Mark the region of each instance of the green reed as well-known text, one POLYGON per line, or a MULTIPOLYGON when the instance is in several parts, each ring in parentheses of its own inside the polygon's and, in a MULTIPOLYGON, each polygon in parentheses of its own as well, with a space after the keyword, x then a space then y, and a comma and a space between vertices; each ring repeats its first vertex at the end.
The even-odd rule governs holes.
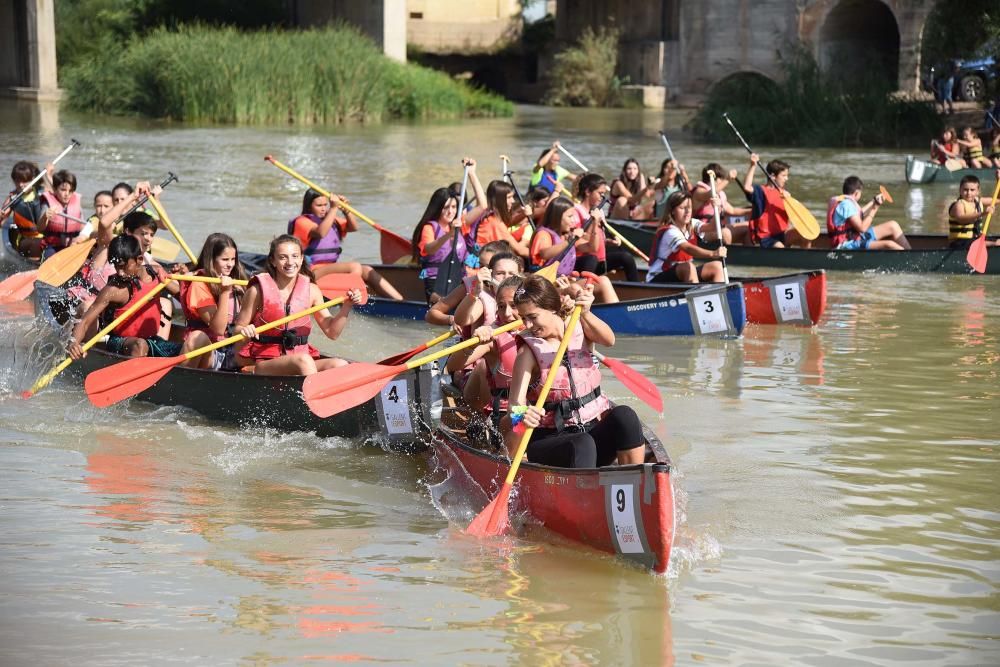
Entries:
POLYGON ((97 57, 69 67, 61 74, 69 105, 74 109, 113 114, 131 114, 188 121, 245 124, 333 124, 404 119, 425 119, 511 115, 513 105, 500 97, 459 82, 442 73, 414 65, 404 65, 385 57, 373 42, 353 28, 337 24, 326 28, 294 32, 275 30, 248 33, 229 28, 183 26, 176 30, 158 29, 132 40, 124 49, 107 49, 97 57))

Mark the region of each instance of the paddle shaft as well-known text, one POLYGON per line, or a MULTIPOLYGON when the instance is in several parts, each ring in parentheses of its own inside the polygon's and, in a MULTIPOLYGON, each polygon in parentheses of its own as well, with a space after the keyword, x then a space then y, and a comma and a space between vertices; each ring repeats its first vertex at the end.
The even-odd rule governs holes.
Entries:
MULTIPOLYGON (((26 185, 5 205, 0 213, 0 219, 5 218, 9 212, 24 196, 35 184, 45 176, 46 170, 39 170, 39 174, 26 185)), ((75 147, 82 145, 76 140, 71 138, 71 143, 50 163, 54 166, 75 147)))
MULTIPOLYGON (((438 274, 435 280, 434 289, 442 298, 448 294, 454 281, 456 270, 462 268, 458 261, 457 248, 461 227, 455 226, 452 235, 452 247, 444 262, 438 268, 438 274)), ((465 200, 470 165, 464 165, 463 179, 460 191, 459 203, 456 209, 456 220, 461 220, 463 204, 465 200)))
MULTIPOLYGON (((507 180, 512 187, 514 191, 516 197, 521 206, 523 207, 526 205, 524 200, 513 178, 513 171, 507 170, 505 169, 503 175, 507 180)), ((534 227, 533 222, 531 227, 534 227)))
POLYGON ((987 235, 988 229, 995 210, 998 204, 997 199, 1000 194, 1000 180, 998 180, 994 189, 991 201, 992 210, 988 213, 980 236, 985 239, 987 235))
POLYGON ((578 160, 564 147, 560 144, 558 148, 563 153, 573 161, 581 170, 585 172, 589 172, 590 170, 578 160))
MULTIPOLYGON (((535 403, 537 409, 542 410, 560 367, 571 338, 580 319, 583 307, 578 305, 574 308, 559 346, 553 359, 542 388, 535 403)), ((521 437, 520 441, 504 484, 506 486, 512 485, 534 429, 527 427, 521 437)))
MULTIPOLYGON (((120 216, 115 222, 116 223, 123 220, 132 213, 140 209, 143 205, 147 203, 149 198, 146 196, 142 196, 131 208, 120 216)), ((164 189, 173 182, 179 180, 173 172, 168 172, 168 176, 159 184, 160 190, 164 189)))
MULTIPOLYGON (((727 113, 723 113, 723 117, 747 152, 752 155, 753 151, 741 134, 729 118, 727 113)), ((771 175, 758 160, 756 164, 771 185, 780 192, 784 191, 779 187, 771 175)))
POLYGON ((166 227, 178 242, 193 263, 198 264, 198 259, 179 233, 170 220, 162 206, 158 201, 156 197, 150 197, 149 201, 166 227))
POLYGON ((605 221, 605 228, 610 232, 624 245, 631 250, 634 254, 648 263, 649 263, 650 259, 645 253, 640 250, 619 232, 607 221, 605 221))
MULTIPOLYGON (((271 156, 266 156, 265 159, 284 172, 303 183, 303 184, 330 199, 332 194, 282 163, 271 156)), ((365 222, 380 232, 399 236, 383 227, 345 202, 341 200, 336 205, 365 222)))
MULTIPOLYGON (((678 162, 677 161, 664 131, 660 129, 659 133, 662 141, 667 151, 669 159, 675 163, 678 162)), ((677 179, 682 188, 686 190, 688 189, 680 172, 678 164, 677 179)))
MULTIPOLYGON (((217 277, 204 276, 191 274, 169 274, 169 278, 174 280, 192 282, 197 282, 217 284, 221 284, 221 279, 217 277)), ((232 284, 240 286, 247 286, 250 282, 247 280, 243 280, 233 279, 232 284)))
MULTIPOLYGON (((718 196, 716 185, 716 175, 713 170, 708 170, 708 173, 713 201, 714 218, 715 228, 720 247, 723 245, 720 214, 718 206, 716 203, 718 196)), ((726 263, 726 259, 721 257, 725 284, 729 283, 728 269, 726 263)))
MULTIPOLYGON (((167 286, 168 280, 159 284, 138 300, 123 313, 102 329, 95 335, 81 346, 82 351, 86 352, 123 322, 130 318, 163 290, 167 286)), ((44 375, 36 381, 27 395, 33 395, 46 386, 60 373, 73 362, 73 358, 68 356, 64 360, 48 373, 44 375)))

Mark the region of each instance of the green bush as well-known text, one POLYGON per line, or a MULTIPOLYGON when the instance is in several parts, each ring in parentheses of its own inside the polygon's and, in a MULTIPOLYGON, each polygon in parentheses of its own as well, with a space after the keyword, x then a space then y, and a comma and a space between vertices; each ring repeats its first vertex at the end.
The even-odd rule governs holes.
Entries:
POLYGON ((616 106, 619 102, 620 81, 615 74, 617 64, 620 33, 619 29, 609 29, 602 26, 596 33, 589 26, 585 29, 576 45, 557 53, 549 75, 550 83, 548 103, 558 106, 616 106))
POLYGON ((901 98, 894 93, 876 68, 867 68, 847 81, 822 73, 808 51, 797 51, 784 65, 785 80, 776 83, 760 75, 745 74, 731 77, 713 87, 705 103, 689 124, 689 128, 701 140, 718 143, 731 143, 735 138, 721 115, 726 112, 748 140, 761 145, 793 144, 807 146, 846 146, 913 147, 926 145, 928 138, 940 130, 940 121, 932 103, 901 98))
POLYGON ((290 32, 275 30, 246 33, 235 29, 188 25, 175 30, 160 28, 133 39, 122 48, 106 50, 65 70, 62 79, 71 108, 109 114, 131 114, 188 121, 248 124, 335 124, 353 121, 511 115, 512 105, 498 96, 471 88, 444 75, 418 66, 400 64, 384 56, 374 43, 354 28, 340 25, 322 29, 290 32))

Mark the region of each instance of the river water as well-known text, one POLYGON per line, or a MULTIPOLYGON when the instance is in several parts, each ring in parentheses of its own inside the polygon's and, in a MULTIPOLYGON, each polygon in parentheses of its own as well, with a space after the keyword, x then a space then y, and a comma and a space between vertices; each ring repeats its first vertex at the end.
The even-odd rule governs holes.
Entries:
MULTIPOLYGON (((635 407, 661 437, 674 460, 680 524, 670 574, 659 578, 604 556, 530 535, 486 545, 464 535, 469 509, 434 502, 450 494, 425 457, 390 453, 363 441, 234 429, 184 411, 131 402, 104 411, 91 407, 79 386, 62 380, 29 402, 17 398, 54 354, 24 306, 0 310, 0 665, 291 664, 325 662, 506 665, 642 664, 793 665, 1000 665, 1000 572, 996 418, 1000 411, 1000 285, 995 277, 830 274, 828 313, 816 328, 749 326, 740 340, 621 338, 613 353, 653 379, 662 389, 666 413, 658 417, 609 377, 605 383, 613 397, 635 407)), ((349 198, 357 208, 407 237, 433 188, 461 178, 460 155, 477 157, 485 181, 497 176, 503 152, 524 175, 545 145, 557 137, 591 168, 613 177, 629 155, 651 170, 664 157, 657 131, 666 124, 676 153, 692 170, 710 159, 744 170, 745 154, 739 146, 702 146, 684 140, 681 114, 521 108, 514 119, 330 129, 200 127, 86 117, 10 102, 0 105, 0 164, 55 156, 72 136, 84 144, 65 159, 86 198, 120 180, 159 179, 170 169, 181 177, 162 198, 175 224, 196 249, 209 231, 229 231, 245 249, 260 250, 298 209, 302 189, 262 159, 268 153, 349 198)), ((878 219, 896 218, 907 231, 942 232, 955 186, 906 186, 902 151, 761 148, 765 159, 780 156, 793 164, 790 189, 818 215, 848 173, 888 187, 895 198, 878 219)), ((319 346, 357 359, 375 359, 431 337, 425 326, 357 318, 340 341, 319 346)), ((378 236, 366 229, 349 237, 346 256, 375 262, 378 236)))

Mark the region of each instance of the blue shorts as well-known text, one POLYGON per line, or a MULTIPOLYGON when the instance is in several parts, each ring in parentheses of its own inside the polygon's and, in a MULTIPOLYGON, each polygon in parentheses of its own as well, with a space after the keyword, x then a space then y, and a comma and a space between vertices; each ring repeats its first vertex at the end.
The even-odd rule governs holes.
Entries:
MULTIPOLYGON (((181 343, 165 340, 157 336, 145 339, 149 349, 149 357, 171 357, 179 355, 182 345, 181 343)), ((105 345, 106 350, 112 353, 122 355, 127 355, 124 344, 127 339, 126 337, 111 335, 105 345)))
POLYGON ((772 248, 779 242, 784 243, 784 232, 780 232, 770 236, 762 238, 760 241, 760 247, 765 249, 772 248))
POLYGON ((876 240, 875 233, 871 227, 858 238, 846 241, 840 244, 836 249, 853 250, 863 250, 868 248, 871 242, 876 240))

